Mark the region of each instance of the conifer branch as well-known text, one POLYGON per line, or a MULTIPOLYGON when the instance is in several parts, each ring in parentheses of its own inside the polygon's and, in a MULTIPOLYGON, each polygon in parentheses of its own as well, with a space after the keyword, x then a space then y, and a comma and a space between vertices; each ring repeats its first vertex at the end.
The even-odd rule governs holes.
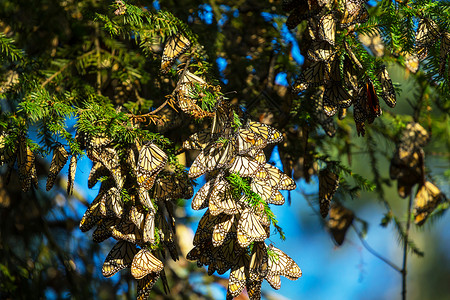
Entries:
POLYGON ((41 88, 45 87, 48 83, 49 83, 56 77, 60 74, 66 69, 70 66, 74 64, 76 61, 77 60, 84 58, 94 53, 95 53, 95 49, 88 52, 87 52, 80 56, 75 60, 73 60, 69 62, 62 67, 56 72, 41 84, 41 88))

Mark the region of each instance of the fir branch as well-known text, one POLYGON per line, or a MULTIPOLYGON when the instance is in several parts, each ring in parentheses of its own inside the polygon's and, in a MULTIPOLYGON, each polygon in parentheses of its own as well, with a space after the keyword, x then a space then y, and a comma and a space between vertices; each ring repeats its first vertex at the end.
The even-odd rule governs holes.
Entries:
POLYGON ((11 61, 15 61, 24 59, 24 55, 23 51, 19 49, 15 46, 14 41, 12 38, 8 38, 4 33, 0 32, 0 48, 1 52, 0 53, 2 58, 7 58, 11 60, 11 61))

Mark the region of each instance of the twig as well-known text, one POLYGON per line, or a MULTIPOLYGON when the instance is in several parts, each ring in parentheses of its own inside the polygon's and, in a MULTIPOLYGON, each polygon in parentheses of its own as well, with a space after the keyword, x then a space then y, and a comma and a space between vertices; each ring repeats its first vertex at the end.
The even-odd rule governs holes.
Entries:
POLYGON ((96 24, 95 31, 95 35, 96 35, 94 43, 95 43, 95 47, 97 59, 97 79, 96 77, 97 85, 96 89, 98 95, 101 95, 101 81, 100 62, 101 58, 100 53, 100 44, 98 36, 99 35, 98 24, 97 22, 96 24))
POLYGON ((407 286, 406 280, 407 272, 407 255, 408 245, 409 233, 411 217, 411 209, 413 198, 414 197, 412 192, 411 190, 407 211, 407 220, 405 234, 404 242, 403 257, 403 264, 401 272, 402 276, 402 300, 406 300, 407 286))
MULTIPOLYGON (((43 82, 41 86, 42 88, 44 87, 50 82, 57 76, 62 73, 65 69, 74 63, 75 63, 76 60, 72 60, 74 61, 71 61, 65 65, 51 76, 45 81, 43 82)), ((75 59, 79 59, 89 55, 95 52, 95 49, 94 49, 82 55, 75 59)))
POLYGON ((167 98, 159 107, 154 110, 150 112, 145 114, 139 115, 127 114, 133 118, 145 117, 151 115, 155 114, 165 107, 169 102, 178 90, 181 85, 181 80, 184 76, 186 72, 189 65, 190 61, 188 60, 183 70, 183 72, 180 78, 181 78, 178 82, 174 90, 171 95, 172 96, 167 97, 167 98))
POLYGON ((370 253, 384 262, 397 271, 401 273, 402 271, 399 267, 389 260, 381 255, 377 252, 371 247, 369 245, 365 240, 362 235, 360 231, 357 230, 356 225, 355 227, 353 223, 352 225, 351 225, 354 230, 359 238, 362 244, 370 253))

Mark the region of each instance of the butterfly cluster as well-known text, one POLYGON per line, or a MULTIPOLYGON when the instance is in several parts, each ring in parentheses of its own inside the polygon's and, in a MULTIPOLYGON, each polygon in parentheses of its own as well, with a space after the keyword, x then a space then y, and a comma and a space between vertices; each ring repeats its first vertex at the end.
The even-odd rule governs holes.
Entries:
MULTIPOLYGON (((434 20, 430 18, 422 18, 419 22, 415 38, 415 49, 419 59, 423 60, 429 55, 429 51, 436 45, 440 46, 439 47, 439 74, 445 78, 445 71, 448 58, 450 55, 450 32, 445 31, 439 28, 438 24, 434 20)), ((450 67, 448 70, 447 80, 450 80, 450 67)))
POLYGON ((101 184, 99 193, 86 211, 80 222, 80 229, 85 232, 95 227, 92 235, 95 242, 101 242, 111 237, 118 241, 108 254, 103 265, 102 272, 105 277, 109 277, 125 268, 131 268, 131 273, 138 283, 137 299, 146 299, 151 289, 162 273, 164 267, 161 257, 165 258, 166 249, 173 260, 178 260, 178 252, 174 241, 175 231, 175 223, 172 200, 192 197, 193 190, 186 173, 175 170, 168 165, 168 157, 164 151, 153 142, 132 145, 121 151, 116 150, 111 140, 104 136, 93 136, 89 134, 81 134, 79 140, 83 141, 86 148, 86 154, 94 162, 88 180, 88 185, 91 189, 99 180, 101 184))
MULTIPOLYGON (((369 14, 362 0, 324 1, 311 0, 305 1, 290 0, 282 2, 285 11, 291 12, 286 22, 288 28, 292 29, 304 20, 307 20, 309 35, 311 39, 310 46, 307 52, 307 60, 303 71, 293 86, 293 92, 298 93, 310 88, 321 86, 322 107, 326 118, 331 118, 339 111, 340 116, 345 116, 345 112, 353 103, 354 109, 354 116, 358 134, 365 135, 365 123, 372 123, 376 117, 382 115, 377 93, 371 78, 365 75, 365 68, 355 54, 353 48, 358 48, 348 39, 336 39, 336 34, 344 31, 352 33, 356 24, 367 22, 369 14)), ((396 103, 396 97, 392 82, 385 67, 380 65, 376 73, 377 80, 382 91, 380 95, 389 107, 394 107, 396 103)), ((320 123, 331 124, 332 122, 325 120, 320 123)))
POLYGON ((419 123, 412 122, 407 124, 401 135, 400 139, 390 165, 390 177, 397 180, 398 192, 401 197, 405 198, 411 194, 413 186, 418 184, 419 188, 414 201, 414 217, 416 225, 422 225, 431 213, 435 210, 439 203, 445 201, 445 195, 432 182, 425 180, 425 168, 424 164, 425 158, 423 148, 428 142, 430 137, 428 133, 419 123))
POLYGON ((413 122, 408 124, 402 133, 390 165, 390 175, 391 179, 397 180, 398 190, 400 197, 404 198, 410 195, 412 187, 417 184, 424 181, 425 172, 424 171, 424 152, 422 148, 429 142, 429 133, 418 123, 413 122))
POLYGON ((8 166, 7 173, 5 177, 5 184, 8 184, 16 162, 17 160, 18 171, 18 175, 22 191, 27 192, 30 188, 32 183, 37 190, 38 184, 38 180, 36 172, 35 157, 33 152, 28 145, 27 139, 24 134, 19 135, 17 139, 15 139, 7 133, 0 133, 0 165, 7 164, 8 166), (11 142, 8 144, 8 140, 11 142))
POLYGON ((244 126, 234 126, 234 118, 233 111, 227 102, 222 101, 215 114, 211 128, 203 132, 192 135, 182 146, 186 149, 193 149, 201 151, 189 169, 189 178, 195 178, 206 174, 206 182, 195 195, 192 201, 193 210, 207 209, 200 221, 194 239, 194 248, 188 253, 187 258, 197 262, 198 266, 208 266, 208 273, 212 275, 216 270, 220 275, 231 269, 226 299, 239 296, 246 286, 250 299, 261 299, 260 287, 265 278, 273 288, 280 289, 280 275, 295 280, 301 276, 301 271, 297 264, 286 254, 273 246, 268 246, 263 242, 270 236, 270 227, 273 217, 268 204, 281 205, 286 201, 279 190, 291 190, 296 188, 295 182, 281 171, 267 163, 263 150, 268 144, 276 143, 282 140, 282 134, 270 126, 249 120, 244 126))

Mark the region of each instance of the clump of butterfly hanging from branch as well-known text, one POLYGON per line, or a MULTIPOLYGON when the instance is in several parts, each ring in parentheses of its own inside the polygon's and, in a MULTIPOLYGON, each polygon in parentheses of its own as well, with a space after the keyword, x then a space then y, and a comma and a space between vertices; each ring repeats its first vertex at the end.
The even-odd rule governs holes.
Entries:
MULTIPOLYGON (((93 238, 96 243, 112 237, 118 241, 106 257, 102 270, 104 276, 109 277, 125 268, 131 268, 131 273, 138 282, 137 299, 145 299, 157 280, 162 277, 165 288, 164 262, 167 250, 173 260, 179 259, 175 242, 175 223, 172 200, 191 197, 193 192, 191 180, 206 174, 207 182, 196 194, 191 205, 195 209, 208 208, 201 220, 194 238, 194 247, 186 258, 196 260, 198 265, 207 265, 209 275, 217 271, 220 275, 231 269, 227 297, 237 297, 246 287, 251 299, 261 299, 261 283, 265 278, 273 288, 280 289, 280 275, 295 280, 301 276, 301 271, 297 264, 281 250, 264 242, 270 235, 270 224, 283 234, 268 204, 282 205, 285 201, 279 190, 291 190, 296 187, 295 182, 278 169, 267 163, 262 149, 268 145, 282 140, 282 134, 272 127, 248 120, 243 126, 237 113, 220 93, 220 88, 209 84, 196 70, 195 64, 190 64, 196 52, 184 55, 192 46, 185 27, 166 38, 161 64, 161 72, 166 75, 176 64, 179 79, 173 92, 160 107, 168 104, 176 109, 175 104, 184 112, 196 119, 213 117, 212 125, 208 130, 192 135, 178 152, 195 149, 201 151, 186 174, 163 149, 170 150, 152 141, 138 141, 121 150, 116 143, 104 134, 96 135, 81 131, 77 132, 77 139, 93 163, 87 186, 92 188, 97 181, 102 181, 99 193, 85 213, 80 223, 81 231, 87 231, 95 227, 93 238), (211 100, 211 94, 218 95, 211 100)), ((158 113, 158 108, 145 115, 127 115, 137 124, 158 113)), ((70 172, 74 172, 76 161, 72 156, 70 172)), ((116 13, 121 15, 126 13, 126 6, 116 13)), ((69 180, 73 181, 74 175, 70 173, 69 180)))
MULTIPOLYGON (((415 224, 419 226, 423 225, 429 216, 433 214, 442 213, 446 208, 446 198, 445 194, 441 192, 439 188, 430 181, 426 180, 425 165, 425 155, 423 148, 429 142, 430 136, 426 129, 422 127, 419 123, 411 122, 400 132, 400 138, 397 143, 395 152, 390 164, 389 172, 391 179, 397 180, 397 189, 400 197, 405 198, 411 195, 414 186, 418 185, 419 187, 414 198, 413 211, 415 224), (437 209, 439 205, 442 205, 442 209, 437 209)), ((388 223, 386 218, 384 226, 388 223)))
MULTIPOLYGON (((356 0, 331 1, 326 0, 283 0, 282 5, 283 10, 290 13, 286 21, 287 29, 295 29, 303 20, 307 23, 306 53, 306 60, 302 72, 291 88, 295 94, 309 90, 314 113, 311 117, 321 125, 327 135, 333 137, 336 131, 332 117, 339 112, 339 119, 343 119, 347 114, 347 109, 353 106, 353 115, 358 135, 365 136, 365 124, 370 124, 381 115, 379 95, 391 109, 396 106, 396 96, 394 87, 386 68, 378 57, 382 56, 379 45, 382 41, 378 30, 372 31, 367 35, 379 38, 378 45, 373 44, 371 39, 358 31, 363 23, 369 22, 369 14, 364 1, 356 0), (362 47, 361 43, 372 51, 373 57, 362 47)), ((398 179, 400 196, 404 197, 409 193, 412 186, 419 183, 420 187, 416 197, 414 211, 417 225, 421 225, 427 217, 439 204, 444 202, 445 197, 436 186, 424 179, 423 162, 423 151, 417 150, 420 145, 403 137, 391 164, 391 179, 398 179), (411 150, 408 155, 404 155, 403 147, 411 150), (410 178, 408 171, 415 175, 410 178), (399 151, 403 153, 399 158, 399 151)), ((430 54, 439 53, 439 73, 445 83, 450 80, 450 72, 445 76, 447 61, 450 54, 450 33, 439 27, 437 23, 430 18, 421 14, 418 18, 418 24, 414 40, 415 46, 411 52, 402 51, 400 55, 404 56, 404 66, 414 73, 418 72, 419 61, 427 58, 430 54)), ((342 244, 347 230, 355 218, 353 212, 338 203, 331 204, 331 200, 339 186, 339 169, 328 163, 326 167, 319 172, 319 199, 320 213, 323 218, 330 215, 327 225, 337 244, 342 244)), ((412 131, 410 124, 404 136, 412 131)))
MULTIPOLYGON (((382 98, 389 107, 393 108, 396 104, 396 96, 394 86, 386 69, 381 60, 369 55, 357 38, 358 28, 369 20, 369 14, 364 2, 360 0, 345 0, 341 1, 315 0, 302 1, 298 0, 284 0, 281 7, 290 14, 286 21, 287 28, 292 29, 306 19, 309 38, 307 49, 306 61, 303 67, 303 71, 298 77, 292 88, 294 93, 299 93, 309 89, 319 89, 320 99, 319 105, 323 108, 324 115, 319 117, 319 122, 331 137, 334 133, 332 126, 332 118, 338 111, 340 118, 345 117, 347 108, 353 105, 353 114, 358 134, 364 136, 365 132, 365 124, 370 124, 382 114, 378 95, 382 98)), ((424 16, 420 16, 415 38, 415 51, 418 59, 424 60, 430 52, 439 52, 439 74, 448 81, 450 76, 445 76, 446 64, 450 51, 450 33, 440 28, 437 23, 430 18, 424 16), (440 49, 435 51, 434 46, 440 49)), ((401 52, 405 55, 407 65, 414 73, 418 68, 409 64, 415 54, 401 52)), ((371 34, 377 35, 377 30, 371 34)))

